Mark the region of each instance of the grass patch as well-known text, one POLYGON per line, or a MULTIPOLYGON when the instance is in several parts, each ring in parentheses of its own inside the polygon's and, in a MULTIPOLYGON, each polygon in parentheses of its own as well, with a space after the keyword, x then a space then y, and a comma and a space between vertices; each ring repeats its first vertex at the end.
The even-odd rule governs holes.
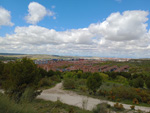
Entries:
POLYGON ((17 104, 13 101, 11 100, 6 96, 2 94, 0 94, 0 113, 37 113, 31 104, 17 104))
POLYGON ((38 113, 61 113, 59 112, 64 113, 92 113, 91 111, 85 110, 82 109, 77 107, 65 104, 59 101, 54 102, 50 101, 40 100, 42 99, 38 99, 34 100, 32 104, 36 110, 37 112, 38 113))

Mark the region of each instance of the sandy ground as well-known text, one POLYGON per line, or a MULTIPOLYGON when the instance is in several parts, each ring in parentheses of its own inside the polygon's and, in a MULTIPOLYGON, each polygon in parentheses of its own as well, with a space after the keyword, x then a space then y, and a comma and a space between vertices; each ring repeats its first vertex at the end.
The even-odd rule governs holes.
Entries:
MULTIPOLYGON (((106 101, 102 100, 89 97, 85 96, 79 95, 77 93, 70 91, 63 90, 62 85, 62 83, 60 83, 58 84, 54 87, 50 89, 44 90, 43 91, 37 98, 47 100, 55 101, 59 100, 64 103, 75 106, 79 106, 78 107, 87 109, 88 110, 92 110, 97 104, 101 103, 106 102, 112 106, 116 103, 108 101, 106 101), (83 104, 83 102, 87 103, 87 106, 86 104, 83 104), (84 107, 82 106, 84 105, 84 107)), ((150 107, 135 106, 136 111, 137 110, 139 109, 146 112, 150 112, 150 107)), ((126 109, 130 109, 130 106, 132 105, 123 104, 124 108, 126 109)))

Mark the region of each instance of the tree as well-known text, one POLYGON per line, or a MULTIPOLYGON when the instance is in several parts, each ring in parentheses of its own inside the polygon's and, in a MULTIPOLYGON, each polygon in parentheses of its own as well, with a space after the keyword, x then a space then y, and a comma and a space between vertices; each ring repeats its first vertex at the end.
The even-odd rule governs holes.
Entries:
POLYGON ((102 76, 103 81, 105 81, 109 79, 109 76, 108 75, 104 73, 100 73, 101 78, 102 76))
POLYGON ((148 76, 145 82, 146 85, 149 90, 150 88, 150 76, 148 76))
POLYGON ((3 77, 2 76, 4 68, 4 63, 0 61, 0 87, 2 85, 2 81, 3 77))
POLYGON ((143 88, 144 84, 144 81, 142 77, 138 77, 138 78, 132 80, 133 84, 132 82, 133 87, 137 88, 141 87, 139 88, 143 88))
POLYGON ((47 72, 47 76, 50 77, 54 75, 56 73, 52 70, 50 70, 47 72))
POLYGON ((81 70, 80 70, 75 74, 77 74, 77 78, 81 78, 81 77, 83 74, 81 70))
POLYGON ((98 74, 100 73, 94 73, 94 74, 88 77, 87 82, 87 87, 95 93, 93 94, 95 94, 97 90, 102 84, 102 77, 98 74))
POLYGON ((46 77, 48 74, 48 72, 42 68, 39 68, 39 72, 42 78, 46 77))
POLYGON ((7 67, 10 67, 6 70, 9 70, 9 73, 7 73, 7 77, 3 85, 3 86, 5 89, 6 93, 16 101, 19 102, 21 97, 25 90, 25 89, 29 87, 34 89, 35 93, 36 91, 40 77, 39 70, 32 60, 25 58, 24 58, 20 61, 16 61, 12 63, 10 64, 12 65, 8 64, 11 65, 7 67))

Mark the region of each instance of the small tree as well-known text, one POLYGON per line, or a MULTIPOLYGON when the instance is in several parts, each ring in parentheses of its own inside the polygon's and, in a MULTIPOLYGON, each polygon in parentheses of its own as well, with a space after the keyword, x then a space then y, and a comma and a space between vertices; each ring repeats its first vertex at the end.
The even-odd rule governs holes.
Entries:
POLYGON ((94 93, 95 94, 98 88, 101 86, 102 82, 102 77, 98 74, 100 73, 94 73, 94 74, 88 77, 87 81, 87 85, 88 89, 92 90, 94 93))
POLYGON ((145 82, 146 85, 149 90, 150 88, 150 76, 148 76, 145 82))
POLYGON ((139 88, 143 88, 144 84, 144 81, 142 77, 139 77, 137 78, 132 81, 133 83, 133 87, 137 88, 141 87, 139 88))

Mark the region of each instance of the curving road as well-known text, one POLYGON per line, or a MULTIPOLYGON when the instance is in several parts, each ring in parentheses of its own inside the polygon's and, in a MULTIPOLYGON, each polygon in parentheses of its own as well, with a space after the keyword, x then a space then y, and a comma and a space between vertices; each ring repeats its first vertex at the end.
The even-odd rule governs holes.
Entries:
MULTIPOLYGON (((102 100, 89 97, 85 96, 79 95, 76 93, 71 91, 67 91, 62 89, 62 83, 58 83, 56 86, 50 89, 44 90, 43 91, 37 98, 46 100, 57 101, 59 99, 60 101, 69 105, 77 106, 81 108, 87 109, 88 110, 92 110, 97 104, 101 103, 106 102, 112 106, 116 103, 108 101, 106 101, 102 100), (82 103, 85 103, 83 102, 87 103, 87 105, 82 103)), ((140 110, 147 112, 150 112, 150 107, 136 106, 135 105, 135 109, 137 110, 141 109, 140 110)), ((130 109, 130 106, 132 105, 123 104, 124 108, 126 109, 130 109)))

